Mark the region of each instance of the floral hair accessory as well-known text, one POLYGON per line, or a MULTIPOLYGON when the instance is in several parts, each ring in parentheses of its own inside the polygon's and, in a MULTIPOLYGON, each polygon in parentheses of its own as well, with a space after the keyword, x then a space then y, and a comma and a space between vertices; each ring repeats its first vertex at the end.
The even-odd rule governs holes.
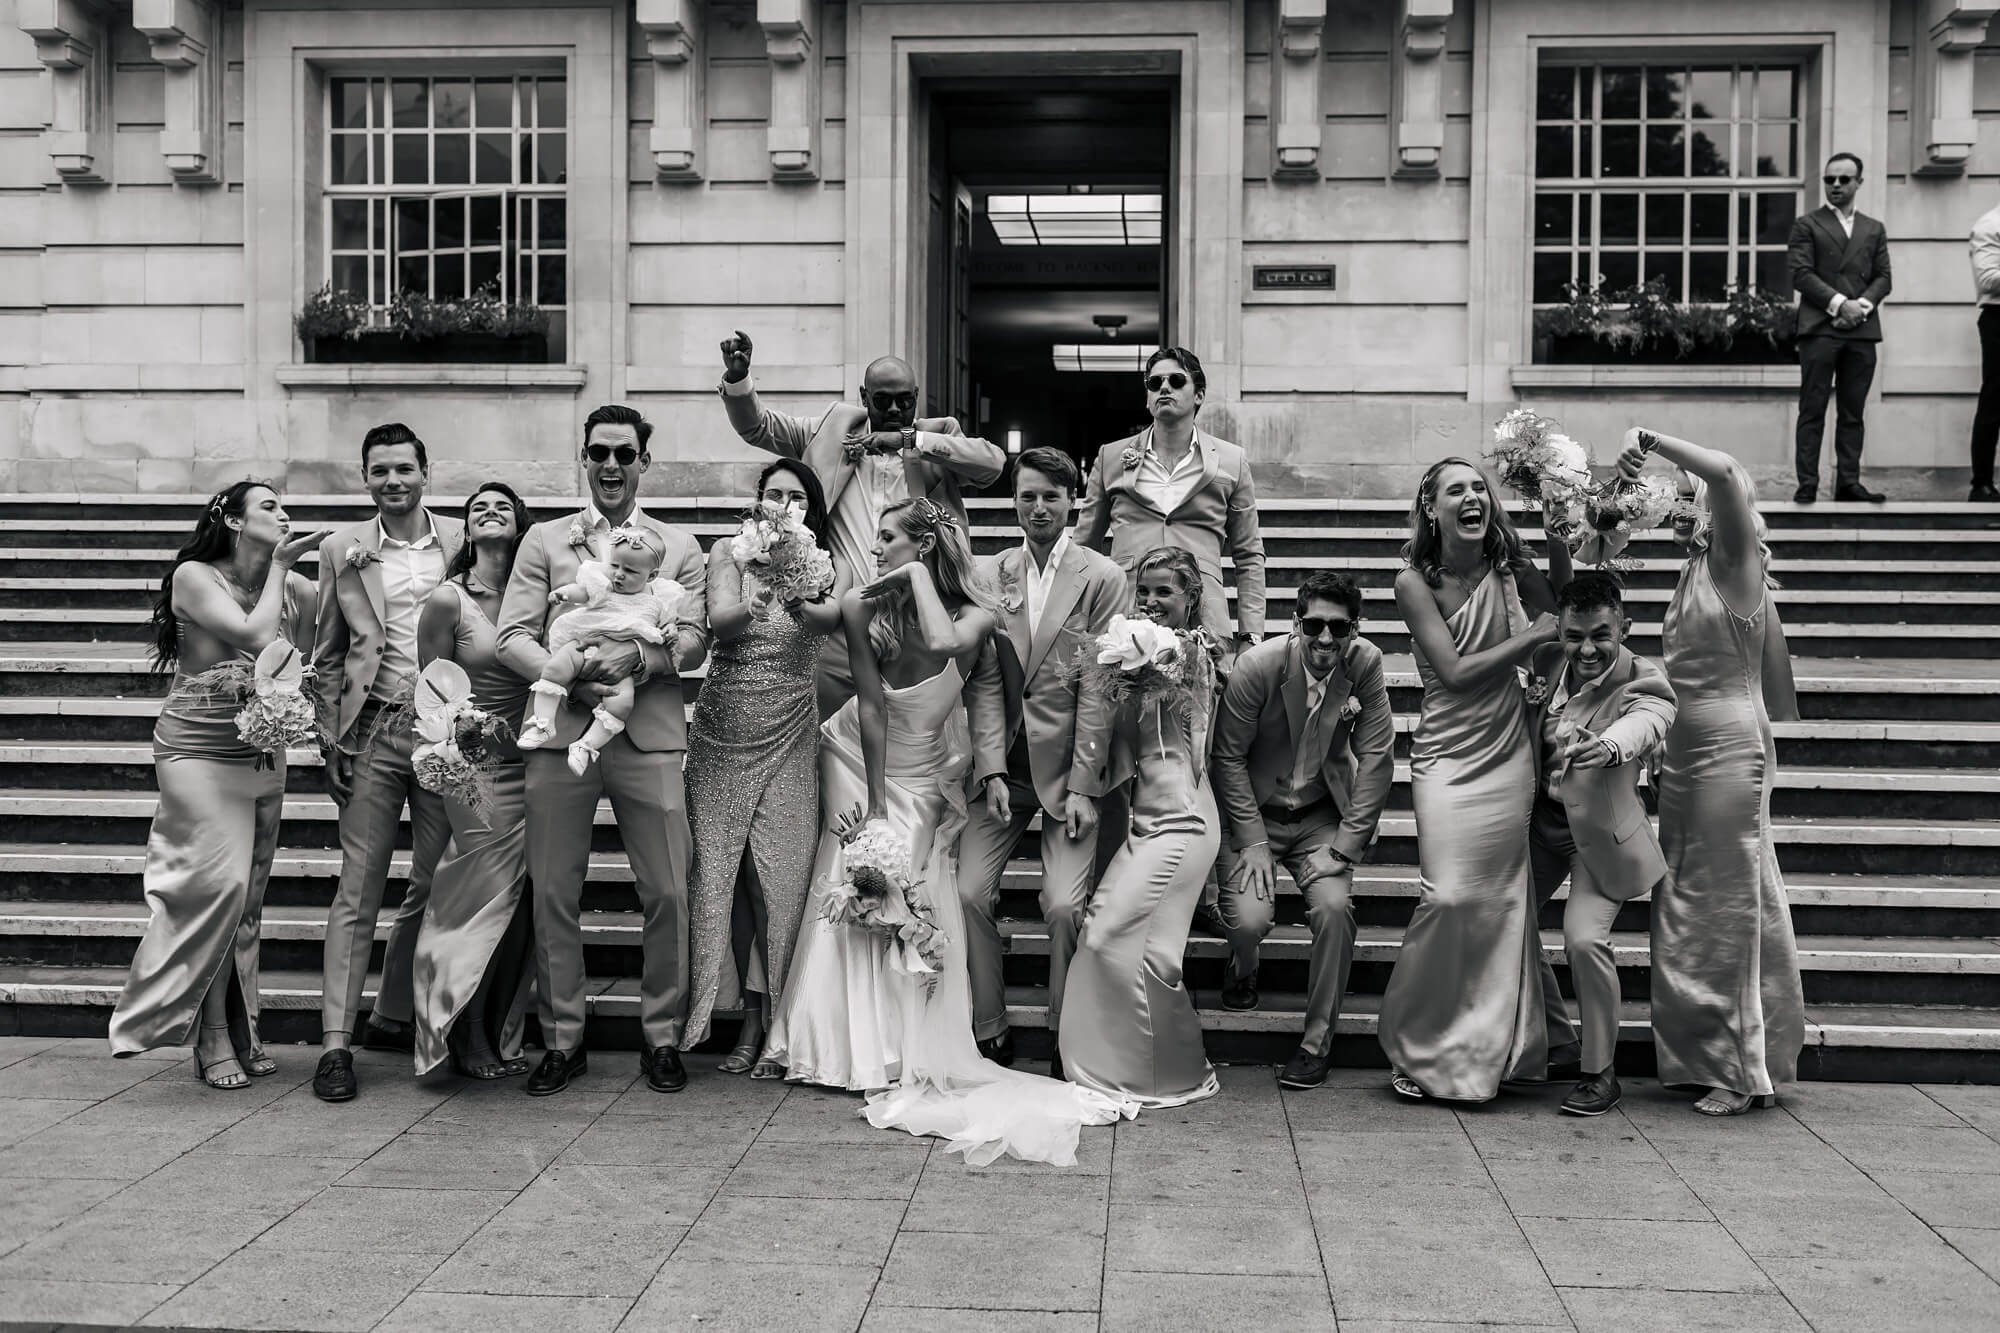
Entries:
POLYGON ((956 518, 951 512, 928 497, 918 497, 912 509, 926 525, 932 528, 956 528, 958 524, 956 518))
POLYGON ((658 558, 664 558, 664 548, 652 531, 640 525, 626 524, 612 529, 608 535, 608 544, 611 549, 626 547, 639 548, 658 558))

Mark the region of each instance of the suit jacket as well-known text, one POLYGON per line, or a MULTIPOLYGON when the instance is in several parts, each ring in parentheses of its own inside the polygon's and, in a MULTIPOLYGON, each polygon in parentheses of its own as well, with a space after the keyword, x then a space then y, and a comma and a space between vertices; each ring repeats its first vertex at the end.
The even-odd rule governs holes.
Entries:
MULTIPOLYGON (((679 673, 695 669, 706 656, 708 645, 706 614, 706 561, 693 535, 658 521, 635 509, 628 523, 639 523, 661 536, 666 552, 659 573, 680 583, 690 597, 679 613, 677 634, 664 646, 643 646, 649 674, 638 686, 625 734, 641 751, 676 751, 685 749, 685 710, 679 673)), ((520 545, 501 607, 497 651, 500 661, 526 680, 537 680, 547 662, 546 631, 553 612, 548 600, 551 590, 574 581, 580 565, 594 551, 571 544, 570 531, 581 514, 571 514, 532 526, 520 545)), ((565 698, 557 715, 552 746, 567 746, 581 736, 589 721, 589 713, 565 698)))
POLYGON ((1143 555, 1159 546, 1179 546, 1193 553, 1204 575, 1203 627, 1220 640, 1227 640, 1231 623, 1222 577, 1222 556, 1226 545, 1237 571, 1237 604, 1234 625, 1239 632, 1261 639, 1265 626, 1265 565, 1254 483, 1244 449, 1198 430, 1196 445, 1202 452, 1202 481, 1167 515, 1134 488, 1134 470, 1126 466, 1127 451, 1138 451, 1146 437, 1142 434, 1102 446, 1088 477, 1074 539, 1092 549, 1104 551, 1129 574, 1143 555))
MULTIPOLYGON (((374 686, 386 645, 386 601, 381 563, 374 559, 356 566, 347 560, 348 552, 357 547, 372 555, 379 555, 383 533, 378 520, 373 518, 333 530, 322 542, 319 553, 317 628, 312 660, 316 675, 316 702, 322 729, 345 745, 353 742, 350 733, 374 686)), ((431 516, 439 547, 447 566, 464 540, 463 523, 455 518, 431 516)), ((420 616, 423 602, 419 598, 416 610, 420 616)))
POLYGON ((1798 336, 1819 335, 1880 342, 1882 334, 1878 308, 1853 329, 1836 329, 1827 308, 1836 294, 1848 298, 1864 298, 1877 308, 1892 289, 1890 259, 1884 226, 1878 220, 1856 212, 1851 238, 1845 231, 1831 206, 1819 207, 1794 220, 1789 233, 1789 260, 1792 282, 1799 295, 1798 336))
MULTIPOLYGON (((1560 782, 1560 797, 1578 854, 1604 894, 1618 901, 1638 897, 1652 890, 1666 874, 1666 864, 1636 784, 1648 754, 1663 742, 1678 709, 1668 678, 1660 667, 1622 647, 1607 673, 1570 696, 1564 716, 1575 725, 1614 742, 1625 761, 1614 767, 1566 770, 1560 782)), ((1534 747, 1538 793, 1544 781, 1543 725, 1548 703, 1567 671, 1561 644, 1545 644, 1531 658, 1530 733, 1534 747)))
MULTIPOLYGON (((1281 779, 1294 770, 1307 719, 1307 673, 1295 635, 1266 640, 1240 653, 1224 690, 1216 721, 1212 766, 1218 798, 1230 825, 1233 847, 1238 851, 1268 838, 1260 808, 1271 800, 1281 779)), ((1322 707, 1337 710, 1318 763, 1321 779, 1343 818, 1333 844, 1344 857, 1358 862, 1374 839, 1393 779, 1394 717, 1386 687, 1381 650, 1357 634, 1328 678, 1322 707), (1343 715, 1348 698, 1358 701, 1358 712, 1350 718, 1343 715)))
POLYGON ((1081 681, 1065 668, 1107 628, 1113 616, 1130 610, 1129 582, 1115 564, 1072 541, 1062 553, 1037 632, 1030 634, 1024 580, 1033 576, 1022 547, 1012 547, 982 562, 1001 591, 1002 615, 993 644, 1003 684, 996 700, 978 693, 967 697, 975 754, 974 783, 1008 772, 1010 748, 1024 729, 1035 791, 1045 813, 1061 818, 1067 793, 1099 798, 1113 785, 1110 764, 1111 709, 1098 686, 1081 681))

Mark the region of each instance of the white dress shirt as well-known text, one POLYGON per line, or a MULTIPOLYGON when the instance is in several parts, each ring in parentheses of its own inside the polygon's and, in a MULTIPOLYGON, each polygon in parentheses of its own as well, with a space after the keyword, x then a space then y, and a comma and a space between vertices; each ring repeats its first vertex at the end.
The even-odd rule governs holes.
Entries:
MULTIPOLYGON (((1845 235, 1851 240, 1855 219, 1854 209, 1843 211, 1837 208, 1831 208, 1845 235)), ((1837 316, 1841 308, 1849 298, 1840 294, 1835 294, 1827 308, 1827 313, 1831 316, 1837 316)))
POLYGON ((1152 431, 1148 429, 1140 446, 1142 455, 1133 479, 1134 489, 1164 515, 1169 515, 1194 492, 1200 482, 1203 466, 1203 447, 1198 430, 1187 450, 1172 468, 1168 469, 1157 454, 1152 431))
POLYGON ((1978 305, 2000 305, 2000 205, 1981 215, 1973 227, 1970 236, 1970 250, 1978 305))
POLYGON ((1316 757, 1314 752, 1320 748, 1315 742, 1316 736, 1328 723, 1321 715, 1331 674, 1315 677, 1307 669, 1306 698, 1307 710, 1305 723, 1297 742, 1294 764, 1290 774, 1281 778, 1271 802, 1286 809, 1299 810, 1327 795, 1322 778, 1323 752, 1316 757))
POLYGON ((446 562, 433 521, 425 511, 426 533, 407 543, 387 535, 376 519, 384 598, 385 638, 383 657, 370 695, 377 700, 388 700, 417 670, 416 650, 419 618, 425 601, 442 580, 446 562))
POLYGON ((1021 556, 1026 608, 1031 637, 1037 633, 1040 620, 1047 603, 1059 565, 1070 545, 1070 537, 1065 531, 1051 549, 1046 563, 1037 569, 1031 547, 1024 541, 1021 556))

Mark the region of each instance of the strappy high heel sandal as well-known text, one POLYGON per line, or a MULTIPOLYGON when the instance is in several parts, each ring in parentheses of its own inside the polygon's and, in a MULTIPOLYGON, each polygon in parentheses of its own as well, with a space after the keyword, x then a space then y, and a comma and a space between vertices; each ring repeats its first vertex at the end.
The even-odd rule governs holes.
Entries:
POLYGON ((1779 1102, 1776 1094, 1752 1094, 1740 1105, 1727 1105, 1714 1100, 1718 1092, 1726 1091, 1715 1089, 1695 1102, 1692 1109, 1698 1114, 1718 1118, 1744 1115, 1753 1110, 1775 1108, 1779 1102))
MULTIPOLYGON (((212 1067, 203 1060, 199 1039, 194 1049, 194 1064, 197 1077, 215 1090, 240 1090, 250 1086, 250 1080, 232 1046, 229 1055, 217 1059, 212 1067), (237 1066, 233 1072, 223 1070, 225 1065, 237 1066), (217 1072, 209 1073, 213 1067, 217 1072)), ((227 1045, 229 1029, 227 1024, 201 1027, 200 1033, 222 1033, 227 1045)))
POLYGON ((253 1078, 269 1077, 280 1071, 276 1061, 268 1055, 261 1045, 253 1045, 247 1053, 239 1053, 238 1059, 246 1073, 253 1078))
POLYGON ((786 1074, 786 1066, 775 1060, 763 1059, 758 1061, 748 1074, 751 1079, 762 1081, 783 1079, 786 1074))
POLYGON ((734 1075, 749 1073, 755 1076, 753 1068, 758 1062, 758 1057, 763 1045, 764 1027, 760 1017, 753 1027, 750 1021, 746 1019, 741 1032, 741 1039, 717 1066, 719 1072, 734 1075))
POLYGON ((1400 1097, 1410 1100, 1419 1101, 1428 1100, 1428 1095, 1410 1076, 1398 1072, 1393 1076, 1390 1086, 1391 1091, 1400 1097))

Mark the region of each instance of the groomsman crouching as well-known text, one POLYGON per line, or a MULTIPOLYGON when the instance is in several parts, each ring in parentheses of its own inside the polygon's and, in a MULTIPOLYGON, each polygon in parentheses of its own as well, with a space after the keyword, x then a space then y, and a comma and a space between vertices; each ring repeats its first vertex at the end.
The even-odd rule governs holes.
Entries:
POLYGON ((1056 449, 1034 448, 1021 453, 1014 470, 1014 503, 1025 542, 998 555, 990 568, 1002 596, 1002 620, 991 645, 998 659, 1000 689, 974 687, 968 693, 976 777, 975 795, 960 845, 959 888, 965 911, 975 1037, 984 1056, 1006 1065, 1014 1058, 1005 1005, 1001 942, 994 918, 1006 865, 1033 815, 1041 813, 1041 911, 1050 933, 1048 1026, 1053 1037, 1059 1025, 1066 974, 1096 878, 1100 800, 1107 791, 1112 711, 1100 688, 1072 670, 1073 659, 1132 606, 1127 577, 1114 562, 1072 541, 1068 524, 1080 478, 1073 460, 1056 449))
POLYGON ((1580 1016, 1583 1078, 1560 1108, 1563 1114, 1597 1117, 1615 1108, 1622 1095, 1613 1065, 1620 1020, 1620 989, 1610 935, 1621 903, 1653 892, 1668 872, 1659 843, 1637 788, 1645 756, 1663 741, 1676 716, 1676 698, 1662 669, 1623 646, 1630 629, 1618 581, 1607 573, 1582 573, 1559 594, 1560 639, 1537 650, 1530 664, 1531 735, 1537 748, 1538 791, 1531 822, 1531 857, 1536 901, 1547 901, 1566 874, 1571 882, 1564 917, 1565 946, 1580 1016))
POLYGON ((1259 946, 1275 922, 1276 864, 1283 862, 1306 899, 1312 938, 1305 1025, 1301 1045, 1278 1077, 1283 1087, 1314 1088, 1324 1083, 1331 1060, 1333 1035, 1351 964, 1357 927, 1352 905, 1353 869, 1374 839, 1392 781, 1394 725, 1380 649, 1358 634, 1363 601, 1359 586, 1345 573, 1318 571, 1307 576, 1298 592, 1292 634, 1253 646, 1239 655, 1217 713, 1212 762, 1214 783, 1230 829, 1223 856, 1225 880, 1217 910, 1232 947, 1223 995, 1225 1008, 1255 1008, 1259 946))

